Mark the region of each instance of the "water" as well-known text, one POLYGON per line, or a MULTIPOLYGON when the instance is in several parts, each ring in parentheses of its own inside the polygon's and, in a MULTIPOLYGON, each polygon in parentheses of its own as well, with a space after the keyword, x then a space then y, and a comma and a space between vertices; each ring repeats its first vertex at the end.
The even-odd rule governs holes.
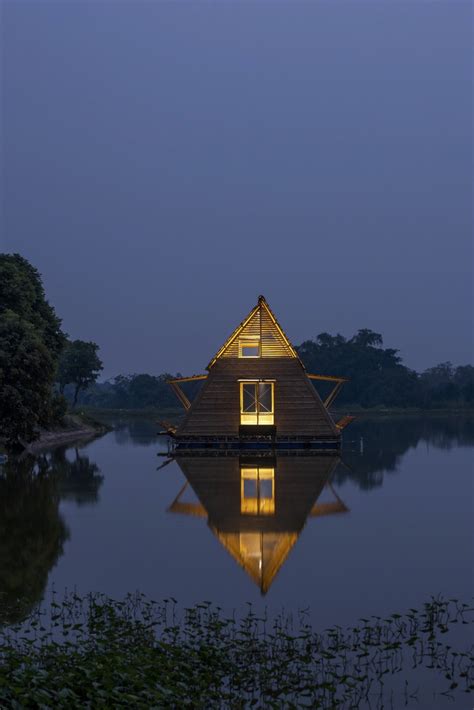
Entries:
POLYGON ((187 459, 158 468, 165 460, 166 442, 157 436, 155 423, 140 419, 115 421, 116 429, 102 438, 79 446, 61 447, 38 456, 10 462, 0 468, 0 594, 10 602, 23 598, 28 609, 49 589, 76 588, 80 593, 97 590, 117 598, 137 588, 156 600, 172 596, 185 606, 209 599, 227 609, 242 609, 247 601, 274 611, 309 608, 315 627, 350 624, 361 616, 382 615, 418 606, 436 594, 467 600, 473 595, 472 531, 474 418, 466 416, 412 417, 358 420, 347 429, 341 462, 332 457, 288 457, 265 461, 230 459, 187 459))

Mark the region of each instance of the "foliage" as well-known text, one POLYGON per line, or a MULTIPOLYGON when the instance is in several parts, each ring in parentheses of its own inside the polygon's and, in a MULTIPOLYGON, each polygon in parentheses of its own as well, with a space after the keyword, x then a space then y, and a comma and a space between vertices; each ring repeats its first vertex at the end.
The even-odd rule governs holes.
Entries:
POLYGON ((454 368, 450 362, 445 362, 427 370, 421 374, 420 381, 422 388, 423 403, 426 406, 436 406, 446 401, 453 402, 461 400, 466 403, 474 405, 474 367, 469 365, 454 368))
POLYGON ((172 375, 165 373, 158 376, 154 376, 147 374, 119 375, 113 381, 99 384, 89 388, 79 399, 81 404, 98 407, 116 409, 141 409, 149 407, 170 408, 176 408, 180 406, 167 381, 172 375))
POLYGON ((72 593, 60 605, 53 596, 51 610, 39 611, 20 627, 0 631, 0 705, 11 707, 104 708, 108 707, 159 708, 191 707, 196 708, 281 707, 354 708, 376 694, 380 708, 395 686, 401 705, 416 697, 416 685, 411 689, 412 669, 430 669, 442 681, 440 691, 449 694, 474 690, 474 657, 470 651, 454 650, 445 636, 453 624, 469 623, 471 608, 454 600, 432 599, 421 608, 383 618, 362 619, 348 630, 337 626, 319 634, 313 630, 302 612, 295 629, 290 617, 256 617, 251 608, 242 618, 228 617, 207 602, 185 610, 181 618, 174 599, 158 604, 137 593, 119 602, 98 594, 84 598, 72 593))
MULTIPOLYGON (((472 405, 474 401, 474 367, 468 365, 455 368, 448 362, 426 371, 420 375, 403 365, 397 349, 383 348, 383 339, 381 335, 368 329, 358 331, 352 338, 347 339, 339 334, 333 336, 327 333, 321 333, 314 340, 307 340, 297 347, 298 352, 308 371, 320 374, 331 374, 349 378, 337 400, 337 404, 357 404, 363 407, 383 406, 390 407, 436 407, 456 404, 461 406, 472 405)), ((318 387, 318 391, 324 396, 328 388, 318 387)))
POLYGON ((57 361, 65 340, 59 320, 46 300, 40 276, 37 271, 22 256, 1 254, 0 259, 0 438, 4 439, 9 448, 19 447, 21 440, 28 441, 34 439, 40 426, 46 426, 54 420, 58 405, 53 400, 52 389, 57 361))
POLYGON ((74 391, 73 400, 73 407, 77 402, 79 392, 86 389, 97 380, 99 374, 103 367, 102 363, 97 354, 98 346, 95 342, 87 342, 80 340, 75 340, 67 343, 60 357, 57 375, 57 380, 59 384, 61 394, 67 384, 73 384, 74 391))
POLYGON ((48 421, 51 396, 51 385, 54 374, 54 363, 46 347, 32 325, 11 311, 0 314, 0 416, 1 436, 5 438, 9 447, 14 447, 22 439, 27 441, 35 438, 36 428, 48 421))
POLYGON ((61 321, 57 316, 53 308, 47 301, 39 272, 24 258, 18 254, 0 254, 0 313, 2 314, 8 311, 15 313, 30 324, 54 359, 57 359, 65 344, 65 336, 61 329, 61 321))
POLYGON ((67 413, 68 409, 68 403, 65 397, 61 393, 54 392, 51 397, 51 406, 50 408, 52 421, 58 423, 62 423, 67 413))

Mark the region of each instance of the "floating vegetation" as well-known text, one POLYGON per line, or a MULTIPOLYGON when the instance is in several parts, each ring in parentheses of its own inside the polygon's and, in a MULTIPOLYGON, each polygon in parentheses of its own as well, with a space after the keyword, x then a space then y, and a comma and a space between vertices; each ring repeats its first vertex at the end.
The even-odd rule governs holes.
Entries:
POLYGON ((383 618, 375 617, 361 619, 354 627, 344 628, 337 626, 320 633, 313 630, 304 611, 293 618, 284 614, 276 617, 255 614, 251 605, 245 615, 227 617, 220 608, 207 602, 182 610, 172 598, 158 604, 137 593, 119 601, 100 595, 67 594, 60 604, 53 595, 50 609, 39 608, 21 625, 0 629, 0 708, 99 708, 122 707, 145 708, 258 708, 347 708, 382 707, 393 677, 403 700, 396 708, 416 697, 416 683, 412 689, 408 680, 418 673, 435 673, 444 682, 439 692, 450 695, 474 690, 474 650, 457 650, 445 642, 453 625, 472 623, 472 606, 454 600, 432 599, 421 608, 383 618))

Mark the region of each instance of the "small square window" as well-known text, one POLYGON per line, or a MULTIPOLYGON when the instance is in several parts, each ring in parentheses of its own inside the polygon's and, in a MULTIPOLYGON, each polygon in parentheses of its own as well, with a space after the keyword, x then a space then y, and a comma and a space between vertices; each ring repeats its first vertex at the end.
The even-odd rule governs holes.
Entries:
POLYGON ((260 357, 260 340, 244 340, 239 342, 239 357, 244 358, 256 358, 260 357))

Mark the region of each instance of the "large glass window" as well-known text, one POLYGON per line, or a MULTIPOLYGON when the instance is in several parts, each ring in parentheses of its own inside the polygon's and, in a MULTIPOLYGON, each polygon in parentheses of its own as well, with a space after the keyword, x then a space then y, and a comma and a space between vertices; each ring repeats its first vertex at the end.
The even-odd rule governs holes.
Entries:
POLYGON ((274 489, 274 468, 249 468, 241 468, 241 511, 243 514, 268 515, 274 514, 275 510, 274 489))
POLYGON ((274 382, 257 382, 240 382, 240 396, 241 410, 240 423, 244 425, 274 425, 274 382))

